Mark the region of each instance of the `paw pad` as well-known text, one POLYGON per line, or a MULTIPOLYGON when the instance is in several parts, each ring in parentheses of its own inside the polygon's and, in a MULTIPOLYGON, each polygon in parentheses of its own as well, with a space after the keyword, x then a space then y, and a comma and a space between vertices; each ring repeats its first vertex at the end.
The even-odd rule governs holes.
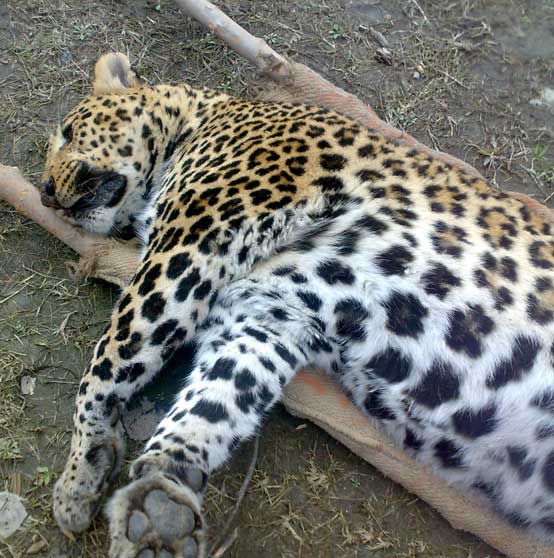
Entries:
POLYGON ((148 530, 150 524, 148 518, 145 513, 135 510, 131 515, 129 520, 128 533, 128 537, 130 541, 134 542, 138 542, 148 530))
POLYGON ((198 546, 195 540, 191 537, 187 537, 184 542, 183 551, 183 558, 196 558, 198 554, 198 546))
POLYGON ((185 477, 186 477, 186 481, 190 487, 194 492, 198 493, 204 490, 206 483, 206 477, 204 473, 199 469, 195 468, 190 468, 192 469, 187 469, 185 477))
POLYGON ((206 558, 206 529, 200 509, 200 497, 186 484, 181 484, 168 478, 163 473, 154 473, 134 480, 128 486, 117 491, 108 506, 107 512, 110 519, 111 543, 110 558, 206 558))
MULTIPOLYGON (((176 540, 188 535, 193 531, 195 524, 195 519, 193 511, 189 508, 178 504, 169 498, 165 492, 161 490, 152 490, 146 497, 144 501, 144 510, 163 543, 170 545, 176 540)), ((137 525, 142 520, 138 519, 137 525)))

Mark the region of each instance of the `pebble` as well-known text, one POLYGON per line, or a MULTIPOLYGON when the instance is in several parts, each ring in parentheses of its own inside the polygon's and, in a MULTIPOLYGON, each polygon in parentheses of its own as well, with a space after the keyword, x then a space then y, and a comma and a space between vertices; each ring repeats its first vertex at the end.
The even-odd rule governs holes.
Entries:
POLYGON ((33 395, 35 390, 36 378, 27 375, 22 377, 21 378, 21 391, 22 395, 33 395))
POLYGON ((15 494, 8 492, 0 492, 0 509, 2 512, 0 515, 0 538, 6 539, 14 533, 20 528, 28 514, 23 504, 23 499, 15 494))
POLYGON ((536 106, 542 106, 540 105, 546 106, 550 108, 554 108, 554 89, 546 87, 541 91, 539 98, 532 99, 530 102, 531 105, 536 106))
POLYGON ((60 62, 61 66, 66 66, 71 60, 71 54, 68 49, 63 49, 60 55, 60 62))

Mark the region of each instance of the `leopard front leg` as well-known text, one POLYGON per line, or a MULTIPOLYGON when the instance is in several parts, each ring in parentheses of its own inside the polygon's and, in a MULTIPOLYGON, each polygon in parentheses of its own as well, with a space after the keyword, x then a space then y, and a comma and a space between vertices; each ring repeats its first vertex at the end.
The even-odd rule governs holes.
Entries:
POLYGON ((305 323, 305 313, 299 313, 301 322, 293 323, 294 308, 290 313, 279 301, 279 292, 264 293, 254 282, 242 281, 243 287, 233 289, 231 306, 216 304, 203 332, 199 332, 197 362, 191 373, 187 384, 147 445, 144 453, 133 465, 130 472, 131 483, 114 494, 107 507, 111 534, 110 558, 201 558, 206 554, 205 527, 201 512, 202 498, 210 472, 225 462, 239 443, 255 434, 264 415, 281 398, 282 390, 300 368, 306 365, 310 324, 305 323), (281 318, 289 316, 288 321, 276 324, 271 309, 281 318))
POLYGON ((195 265, 187 253, 180 252, 163 256, 154 254, 142 263, 132 282, 127 288, 112 316, 110 325, 96 346, 93 359, 81 382, 77 396, 70 455, 64 471, 55 486, 53 504, 55 517, 61 529, 66 532, 81 532, 87 528, 99 507, 102 497, 120 470, 124 453, 123 433, 119 418, 119 409, 139 390, 153 378, 176 347, 191 338, 199 321, 204 319, 208 311, 210 294, 215 293, 219 273, 213 278, 209 262, 203 261, 195 265))
MULTIPOLYGON (((80 532, 86 529, 99 508, 101 496, 116 477, 123 462, 125 446, 120 417, 120 404, 117 396, 111 394, 105 397, 100 390, 95 396, 97 404, 89 409, 89 413, 86 417, 81 413, 76 413, 74 419, 75 427, 72 439, 70 455, 64 471, 54 487, 53 501, 54 515, 63 533, 80 532)), ((80 389, 81 396, 87 391, 87 384, 82 381, 80 389)))

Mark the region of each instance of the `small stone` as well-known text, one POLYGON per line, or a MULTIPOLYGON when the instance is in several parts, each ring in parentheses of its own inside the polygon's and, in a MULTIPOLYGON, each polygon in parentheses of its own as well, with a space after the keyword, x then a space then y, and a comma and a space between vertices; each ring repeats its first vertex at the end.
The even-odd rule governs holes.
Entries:
POLYGON ((26 555, 33 555, 37 554, 43 550, 48 546, 47 542, 43 540, 38 540, 29 547, 26 552, 26 555))
POLYGON ((152 402, 145 397, 137 402, 132 403, 130 407, 125 407, 122 413, 122 423, 127 434, 133 441, 145 441, 151 438, 160 422, 163 418, 165 414, 162 408, 159 408, 152 402))
POLYGON ((137 542, 141 539, 148 529, 149 525, 149 521, 147 515, 140 511, 136 510, 131 514, 129 521, 128 530, 128 537, 131 542, 137 542))
POLYGON ((554 89, 547 87, 545 87, 543 91, 543 98, 547 105, 552 106, 554 106, 554 89))
POLYGON ((22 498, 15 494, 8 492, 0 492, 0 508, 1 512, 0 517, 0 538, 6 539, 18 530, 27 516, 27 512, 23 504, 22 498))
POLYGON ((554 89, 546 87, 540 92, 540 97, 532 100, 529 102, 534 106, 542 106, 540 105, 546 106, 550 108, 554 108, 554 89))
POLYGON ((191 537, 187 537, 184 542, 183 549, 183 558, 196 558, 198 554, 198 546, 195 540, 191 537))
POLYGON ((153 550, 149 549, 143 549, 137 556, 137 558, 155 558, 155 554, 153 550))
POLYGON ((174 558, 174 554, 165 549, 162 549, 159 554, 159 558, 174 558))
POLYGON ((33 395, 35 390, 36 378, 27 375, 21 378, 21 393, 24 395, 33 395))
POLYGON ((60 65, 62 66, 66 66, 71 60, 71 54, 67 49, 63 49, 60 55, 60 65))

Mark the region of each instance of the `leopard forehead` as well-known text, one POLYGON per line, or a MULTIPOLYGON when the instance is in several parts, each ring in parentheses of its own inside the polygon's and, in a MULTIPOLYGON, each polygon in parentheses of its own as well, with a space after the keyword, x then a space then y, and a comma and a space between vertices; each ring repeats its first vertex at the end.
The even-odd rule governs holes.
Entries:
MULTIPOLYGON (((155 165, 166 159, 168 154, 156 152, 176 127, 187 128, 190 105, 196 99, 197 93, 185 85, 174 87, 161 85, 152 87, 142 84, 133 87, 124 88, 113 93, 93 94, 82 100, 64 119, 50 138, 43 179, 54 178, 58 196, 69 202, 78 196, 79 181, 75 181, 78 163, 84 162, 99 169, 108 169, 135 175, 134 182, 145 178, 155 165)), ((209 99, 210 93, 206 92, 204 96, 209 99)))
POLYGON ((61 124, 50 138, 43 179, 52 177, 56 180, 57 194, 63 200, 71 200, 80 194, 77 190, 79 184, 74 179, 78 169, 78 163, 83 162, 101 169, 109 169, 118 170, 135 164, 143 158, 148 149, 136 143, 138 119, 147 101, 147 94, 137 91, 136 94, 89 96, 82 101, 66 116, 61 124))

